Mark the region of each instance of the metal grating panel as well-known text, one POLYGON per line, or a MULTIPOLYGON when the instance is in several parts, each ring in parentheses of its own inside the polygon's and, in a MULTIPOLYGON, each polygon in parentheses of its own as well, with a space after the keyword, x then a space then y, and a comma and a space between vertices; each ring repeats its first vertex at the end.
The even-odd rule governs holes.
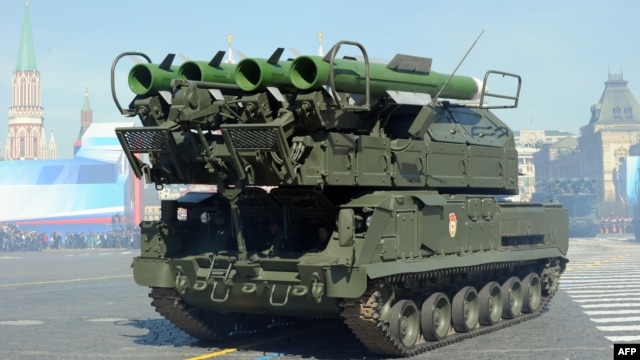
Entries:
POLYGON ((140 130, 136 129, 135 131, 121 131, 131 152, 159 152, 167 150, 167 143, 164 131, 150 130, 140 130))
POLYGON ((274 151, 278 150, 277 143, 276 134, 273 128, 264 129, 266 128, 259 129, 244 128, 240 129, 227 129, 233 144, 233 147, 237 150, 263 150, 274 151))

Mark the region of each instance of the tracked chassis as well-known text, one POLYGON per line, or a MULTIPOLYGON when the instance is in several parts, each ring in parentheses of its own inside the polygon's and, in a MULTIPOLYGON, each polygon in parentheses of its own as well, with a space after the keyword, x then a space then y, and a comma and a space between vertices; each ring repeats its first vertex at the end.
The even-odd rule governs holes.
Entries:
MULTIPOLYGON (((562 259, 547 259, 548 263, 537 261, 483 264, 479 266, 453 268, 420 273, 396 275, 370 282, 365 293, 360 298, 346 299, 341 301, 342 317, 353 333, 371 352, 389 356, 412 356, 467 339, 505 328, 537 317, 546 309, 557 289, 560 275, 564 268, 562 259), (500 303, 493 303, 488 292, 475 292, 478 297, 486 296, 486 300, 477 297, 478 306, 474 309, 467 304, 448 309, 428 302, 427 291, 453 294, 462 287, 471 286, 480 290, 490 282, 514 278, 523 279, 534 272, 538 281, 516 289, 512 299, 498 299, 500 303), (423 299, 419 316, 414 317, 412 311, 394 314, 391 304, 400 302, 396 295, 405 299, 423 299), (443 319, 434 319, 433 315, 440 316, 447 312, 461 312, 452 316, 468 324, 445 326, 446 331, 439 330, 443 335, 437 339, 433 336, 443 319), (501 309, 494 322, 489 319, 490 312, 501 309), (504 305, 509 307, 511 314, 505 314, 504 305), (463 281, 449 281, 461 277, 468 278, 463 281), (430 324, 424 323, 428 316, 430 324), (471 326, 467 330, 460 327, 471 326)), ((287 326, 299 324, 297 319, 255 315, 246 317, 241 314, 224 314, 200 311, 186 304, 175 289, 153 288, 149 296, 153 299, 152 304, 161 315, 193 337, 207 341, 221 341, 233 336, 259 333, 275 326, 287 326)))

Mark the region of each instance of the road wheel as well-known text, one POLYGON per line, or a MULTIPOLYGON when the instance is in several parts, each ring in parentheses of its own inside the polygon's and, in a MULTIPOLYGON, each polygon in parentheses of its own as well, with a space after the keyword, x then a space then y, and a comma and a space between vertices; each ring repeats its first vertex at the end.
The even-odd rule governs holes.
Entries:
POLYGON ((521 314, 523 303, 523 295, 521 282, 519 281, 518 277, 510 277, 501 287, 503 299, 503 318, 509 319, 514 318, 521 314))
POLYGON ((539 276, 535 273, 531 273, 525 277, 522 282, 523 302, 523 307, 522 311, 526 313, 531 313, 537 310, 540 306, 542 297, 541 295, 542 287, 541 282, 539 276))
POLYGON ((380 320, 387 322, 390 320, 392 304, 394 303, 395 299, 395 294, 393 288, 390 284, 384 282, 377 285, 376 297, 376 301, 381 304, 379 309, 380 315, 380 320))
POLYGON ((430 341, 442 340, 448 334, 451 324, 451 305, 447 296, 440 291, 429 296, 423 303, 421 309, 421 326, 424 338, 430 341))
POLYGON ((471 286, 466 286, 459 291, 453 298, 452 311, 452 322, 454 327, 457 332, 467 332, 473 329, 477 326, 479 317, 478 306, 478 295, 476 290, 471 286))
POLYGON ((392 334, 407 348, 413 348, 420 334, 420 314, 414 302, 410 300, 400 300, 391 308, 390 329, 392 334))
POLYGON ((503 304, 502 291, 499 284, 495 280, 486 284, 479 293, 479 322, 483 325, 494 325, 500 320, 503 310, 503 304))

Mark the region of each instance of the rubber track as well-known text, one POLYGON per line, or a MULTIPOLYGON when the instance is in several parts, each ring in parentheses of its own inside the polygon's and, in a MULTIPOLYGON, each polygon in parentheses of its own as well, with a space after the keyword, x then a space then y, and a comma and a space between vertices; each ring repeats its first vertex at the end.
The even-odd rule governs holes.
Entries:
POLYGON ((425 341, 421 335, 413 348, 407 348, 392 335, 388 326, 380 318, 380 293, 376 289, 376 285, 386 282, 393 284, 410 279, 424 279, 432 277, 454 275, 465 273, 498 270, 506 268, 512 268, 516 269, 522 266, 538 264, 540 259, 532 261, 484 264, 476 266, 436 270, 422 273, 393 275, 380 280, 369 287, 363 296, 358 299, 345 299, 342 304, 344 321, 356 336, 371 352, 390 356, 407 357, 414 356, 438 348, 453 344, 466 339, 482 335, 520 323, 538 317, 546 308, 555 292, 541 299, 541 304, 535 312, 528 314, 524 314, 514 319, 504 320, 492 326, 482 326, 466 333, 456 333, 438 341, 425 341))
POLYGON ((206 341, 216 341, 223 340, 227 334, 220 334, 205 322, 196 314, 194 309, 184 302, 176 290, 171 288, 154 288, 151 288, 149 296, 152 300, 151 305, 155 307, 156 311, 166 319, 185 332, 195 338, 206 341))

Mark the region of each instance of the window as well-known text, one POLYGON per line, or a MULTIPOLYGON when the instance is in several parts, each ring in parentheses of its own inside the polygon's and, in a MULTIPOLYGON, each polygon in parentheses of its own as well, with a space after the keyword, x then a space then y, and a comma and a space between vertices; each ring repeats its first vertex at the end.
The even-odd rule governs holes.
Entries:
POLYGON ((613 112, 614 118, 621 118, 621 110, 619 106, 617 106, 613 108, 613 112))

